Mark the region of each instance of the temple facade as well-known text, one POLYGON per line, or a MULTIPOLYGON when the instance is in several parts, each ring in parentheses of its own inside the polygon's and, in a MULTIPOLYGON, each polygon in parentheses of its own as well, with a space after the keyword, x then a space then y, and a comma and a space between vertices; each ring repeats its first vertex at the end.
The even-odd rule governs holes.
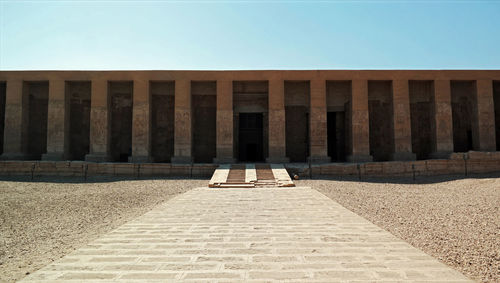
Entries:
POLYGON ((4 160, 80 160, 100 162, 169 163, 308 162, 314 163, 441 159, 446 159, 454 152, 483 151, 487 152, 500 151, 500 70, 316 70, 304 71, 277 71, 0 71, 0 158, 4 160))

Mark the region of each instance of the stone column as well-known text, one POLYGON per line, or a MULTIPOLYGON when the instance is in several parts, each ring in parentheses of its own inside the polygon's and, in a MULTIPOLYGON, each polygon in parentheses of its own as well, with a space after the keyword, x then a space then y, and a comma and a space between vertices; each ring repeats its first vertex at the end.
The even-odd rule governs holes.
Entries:
POLYGON ((90 153, 85 156, 85 161, 102 162, 110 161, 109 148, 110 136, 109 125, 108 92, 108 81, 101 79, 97 79, 91 81, 91 104, 90 127, 90 153))
POLYGON ((368 80, 353 80, 352 83, 351 108, 351 143, 352 141, 351 150, 352 148, 351 154, 346 158, 350 162, 371 162, 374 158, 370 155, 369 134, 369 118, 368 95, 368 80))
POLYGON ((269 135, 268 133, 269 156, 265 161, 269 163, 285 163, 290 161, 286 156, 286 140, 285 115, 284 80, 269 80, 269 88, 268 105, 269 109, 268 116, 269 118, 268 127, 269 135))
POLYGON ((310 153, 309 160, 313 163, 325 163, 330 162, 330 158, 327 154, 327 117, 326 94, 326 81, 321 79, 310 80, 310 118, 309 116, 310 128, 309 136, 310 144, 310 153))
POLYGON ((129 159, 129 162, 136 162, 138 163, 151 162, 150 149, 151 148, 150 143, 150 104, 149 81, 141 79, 142 80, 134 80, 133 85, 133 102, 132 125, 132 155, 129 159))
POLYGON ((217 80, 217 98, 216 121, 216 158, 214 158, 214 163, 231 163, 235 162, 233 155, 233 90, 232 81, 228 80, 217 80))
POLYGON ((66 158, 67 148, 67 142, 66 127, 67 121, 65 91, 65 80, 50 80, 49 83, 48 109, 47 140, 47 153, 42 155, 42 160, 63 160, 66 158))
POLYGON ((476 84, 477 86, 477 121, 478 125, 479 147, 479 151, 496 151, 495 121, 494 103, 493 96, 493 84, 492 80, 477 80, 476 84))
POLYGON ((392 154, 391 159, 404 161, 409 160, 416 160, 416 155, 412 151, 411 124, 410 113, 409 84, 408 80, 395 80, 392 82, 393 86, 393 119, 394 141, 394 151, 392 154))
POLYGON ((23 80, 8 80, 6 84, 6 96, 5 113, 4 140, 3 153, 0 158, 4 160, 20 160, 25 159, 25 155, 23 143, 23 127, 25 126, 23 122, 24 112, 27 109, 23 109, 23 80))
POLYGON ((436 141, 434 151, 431 155, 432 158, 449 158, 449 156, 453 151, 453 124, 452 117, 451 94, 450 80, 434 80, 434 124, 436 141))
POLYGON ((192 163, 192 152, 191 148, 192 140, 191 105, 191 84, 190 80, 175 80, 175 98, 174 145, 174 155, 171 160, 172 163, 192 163))

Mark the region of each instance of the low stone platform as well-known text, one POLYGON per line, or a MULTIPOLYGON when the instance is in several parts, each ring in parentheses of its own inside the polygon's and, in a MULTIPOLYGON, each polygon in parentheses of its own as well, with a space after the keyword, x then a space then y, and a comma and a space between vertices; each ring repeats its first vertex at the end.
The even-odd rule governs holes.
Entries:
POLYGON ((219 166, 214 173, 209 183, 209 187, 214 188, 221 188, 236 187, 243 188, 266 187, 291 187, 295 186, 283 164, 232 164, 234 165, 225 164, 219 166))
MULTIPOLYGON (((452 153, 448 159, 436 159, 412 161, 393 161, 379 162, 310 164, 304 163, 285 163, 284 167, 289 173, 299 175, 300 177, 335 176, 370 177, 417 176, 444 175, 453 174, 457 175, 476 174, 500 172, 500 152, 481 152, 472 151, 465 153, 452 153)), ((143 163, 122 163, 71 161, 0 161, 0 176, 71 176, 84 178, 88 176, 120 176, 141 178, 158 177, 211 177, 219 166, 218 164, 197 164, 143 163)))
POLYGON ((207 281, 214 282, 248 281, 253 282, 285 281, 304 282, 372 282, 376 281, 451 282, 470 282, 463 275, 354 213, 316 191, 308 188, 258 188, 254 189, 230 188, 219 190, 204 188, 195 189, 162 204, 140 217, 123 225, 59 260, 26 277, 22 282, 62 282, 66 281, 119 282, 207 281))

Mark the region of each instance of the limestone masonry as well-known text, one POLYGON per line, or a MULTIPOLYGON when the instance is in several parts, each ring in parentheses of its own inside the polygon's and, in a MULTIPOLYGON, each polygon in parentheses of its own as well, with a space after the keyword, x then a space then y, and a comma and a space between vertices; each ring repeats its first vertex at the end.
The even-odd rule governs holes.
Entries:
POLYGON ((490 152, 497 157, 500 150, 500 70, 313 70, 309 71, 0 71, 0 147, 2 160, 78 160, 103 162, 166 163, 176 164, 254 162, 284 163, 305 162, 317 163, 400 161, 443 159, 453 160, 453 152, 490 152))

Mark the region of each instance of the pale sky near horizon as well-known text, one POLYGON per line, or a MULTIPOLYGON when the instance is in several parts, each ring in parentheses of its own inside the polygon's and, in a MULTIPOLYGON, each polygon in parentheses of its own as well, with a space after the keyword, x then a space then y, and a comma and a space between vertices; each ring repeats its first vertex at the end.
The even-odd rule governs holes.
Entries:
POLYGON ((148 70, 297 69, 500 69, 500 1, 271 1, 43 1, 14 1, 0 0, 0 70, 148 70))

